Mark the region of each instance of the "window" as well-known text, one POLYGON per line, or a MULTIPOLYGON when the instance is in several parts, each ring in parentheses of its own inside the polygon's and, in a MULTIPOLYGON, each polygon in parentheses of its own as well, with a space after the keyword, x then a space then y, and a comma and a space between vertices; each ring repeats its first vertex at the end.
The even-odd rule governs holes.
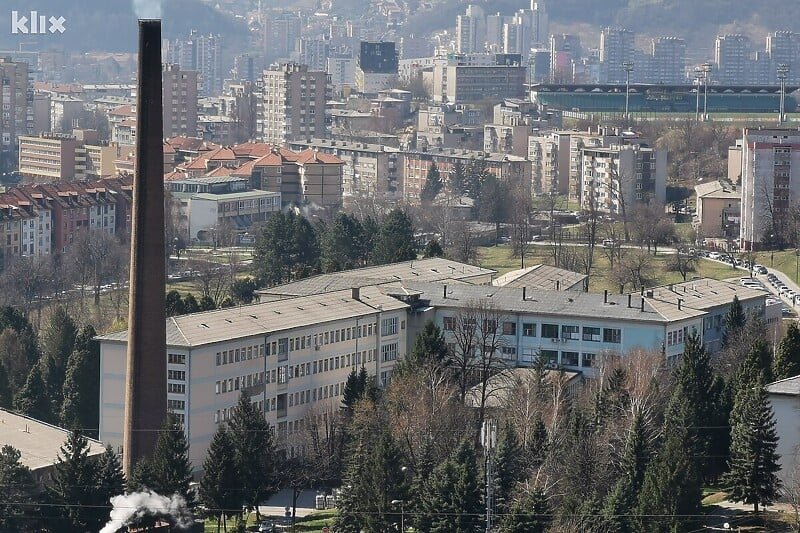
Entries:
POLYGON ((181 400, 170 400, 172 399, 168 400, 168 409, 172 411, 179 410, 184 410, 185 408, 185 401, 181 400))
POLYGON ((278 349, 277 353, 279 362, 288 359, 288 338, 282 338, 278 340, 278 349))
POLYGON ((542 324, 541 329, 541 336, 544 338, 552 338, 556 339, 559 338, 558 329, 558 325, 552 324, 542 324))
POLYGON ((516 335, 516 326, 517 326, 516 322, 512 322, 508 321, 509 322, 503 322, 503 335, 516 335))
MULTIPOLYGON (((168 364, 185 364, 185 354, 178 354, 168 353, 168 364)), ((219 360, 219 353, 217 353, 217 361, 219 360)), ((217 362, 218 366, 219 362, 217 362)))
POLYGON ((455 328, 455 318, 453 317, 449 317, 445 316, 447 317, 443 317, 443 329, 446 331, 453 331, 455 328))
POLYGON ((221 390, 221 382, 219 381, 218 380, 215 384, 215 394, 220 394, 221 390))
POLYGON ((501 349, 501 353, 505 356, 512 356, 516 355, 516 347, 503 346, 501 349))
POLYGON ((581 366, 584 367, 593 367, 596 358, 596 354, 592 353, 583 353, 582 357, 581 366))
POLYGON ((383 319, 381 323, 381 335, 384 336, 393 335, 397 334, 398 321, 397 317, 392 317, 394 318, 383 319))
POLYGON ((288 379, 288 367, 284 366, 280 366, 282 367, 278 367, 277 382, 279 384, 283 384, 287 383, 288 379))
POLYGON ((621 343, 621 330, 616 328, 603 328, 603 342, 608 343, 621 343))
POLYGON ((531 337, 535 337, 536 335, 536 324, 534 323, 524 323, 523 326, 523 336, 531 337))
POLYGON ((492 319, 488 319, 483 321, 483 326, 484 332, 491 333, 495 333, 497 329, 497 321, 492 319))
POLYGON ((181 381, 185 381, 185 371, 168 370, 168 379, 171 380, 181 381))
POLYGON ((601 328, 597 327, 583 327, 583 340, 586 341, 601 342, 601 328))
POLYGON ((397 359, 398 343, 390 343, 384 345, 381 347, 382 361, 386 362, 395 360, 397 359))
POLYGON ((579 326, 567 325, 562 325, 561 331, 563 339, 578 340, 580 339, 580 330, 579 326))
POLYGON ((168 383, 168 393, 183 394, 185 394, 185 384, 182 384, 168 383))
POLYGON ((546 363, 551 364, 556 364, 558 359, 558 352, 554 350, 540 350, 540 356, 546 363))
POLYGON ((569 366, 578 366, 578 362, 579 356, 578 352, 561 352, 561 364, 569 366))

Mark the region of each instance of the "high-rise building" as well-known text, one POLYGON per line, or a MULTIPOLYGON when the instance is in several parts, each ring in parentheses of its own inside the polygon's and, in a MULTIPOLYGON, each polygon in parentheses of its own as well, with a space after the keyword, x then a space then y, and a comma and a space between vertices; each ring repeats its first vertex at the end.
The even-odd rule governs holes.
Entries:
POLYGON ((686 83, 686 44, 684 39, 675 37, 660 37, 651 41, 650 54, 646 56, 646 61, 642 68, 638 68, 634 71, 635 75, 633 79, 646 83, 673 84, 686 83))
POLYGON ((521 62, 520 54, 485 54, 477 55, 472 58, 455 55, 435 64, 433 70, 433 101, 437 103, 454 103, 475 102, 488 99, 523 98, 526 68, 521 62), (484 56, 485 61, 476 61, 480 56, 484 56))
POLYGON ((326 137, 325 106, 330 95, 330 91, 327 72, 321 71, 310 71, 307 66, 296 63, 284 63, 278 68, 264 71, 262 77, 262 98, 257 125, 257 135, 261 142, 282 144, 290 140, 317 137, 326 137))
POLYGON ((559 83, 568 83, 573 81, 572 64, 581 57, 581 44, 580 39, 577 35, 563 34, 553 34, 550 39, 550 77, 552 82, 559 83))
POLYGON ((528 33, 530 28, 526 17, 519 13, 512 16, 510 20, 503 25, 503 53, 512 54, 520 54, 526 58, 529 47, 528 45, 529 37, 528 33))
POLYGON ((264 28, 264 42, 266 57, 271 61, 288 59, 296 47, 297 41, 301 36, 302 21, 298 15, 294 13, 282 13, 271 17, 267 21, 264 28))
POLYGON ((194 137, 198 135, 198 72, 191 70, 183 70, 178 65, 170 64, 165 64, 163 70, 163 126, 164 136, 168 138, 178 136, 194 137))
POLYGON ((193 70, 198 72, 199 94, 203 96, 218 95, 222 90, 225 75, 222 64, 222 36, 213 34, 205 35, 199 34, 196 30, 192 30, 188 38, 165 42, 163 49, 164 63, 178 65, 183 71, 193 70))
POLYGON ((381 90, 390 88, 398 80, 399 64, 394 42, 370 42, 362 41, 356 63, 355 74, 356 89, 363 94, 376 94, 381 90))
POLYGON ((486 38, 486 17, 483 9, 475 5, 469 5, 466 10, 466 14, 457 16, 456 45, 456 50, 460 53, 466 53, 479 52, 483 51, 486 38))
POLYGON ((787 74, 787 82, 792 84, 800 82, 800 34, 789 31, 777 31, 767 35, 766 42, 766 53, 769 57, 771 70, 770 82, 775 84, 776 72, 779 65, 784 64, 790 68, 787 74))
POLYGON ((606 27, 601 31, 600 50, 600 82, 605 83, 625 83, 626 79, 625 62, 633 62, 634 58, 634 32, 623 28, 614 28, 606 27))
POLYGON ((747 250, 758 249, 766 239, 779 245, 787 242, 789 232, 794 229, 796 223, 792 213, 792 199, 800 193, 800 132, 796 129, 775 129, 745 128, 743 132, 741 158, 741 187, 742 193, 740 231, 740 247, 747 250))
POLYGON ((300 64, 304 64, 308 66, 310 70, 317 71, 325 71, 330 50, 330 40, 322 37, 315 37, 313 38, 300 38, 298 41, 299 46, 296 55, 300 64))
POLYGON ((711 72, 713 82, 728 85, 741 85, 751 83, 752 79, 751 71, 752 67, 751 52, 752 45, 750 40, 747 36, 736 34, 718 35, 715 42, 715 57, 714 61, 716 66, 715 72, 711 72))
POLYGON ((16 158, 15 152, 18 146, 18 137, 28 133, 28 122, 29 109, 32 105, 33 95, 29 81, 29 71, 28 64, 24 62, 16 62, 7 57, 0 59, 0 79, 2 79, 2 90, 0 94, 0 104, 3 110, 2 119, 0 119, 0 172, 8 171, 14 166, 16 158))
POLYGON ((503 51, 503 28, 510 17, 503 15, 500 12, 486 16, 486 47, 487 51, 497 53, 503 51))
POLYGON ((549 20, 544 0, 531 0, 531 20, 530 43, 530 47, 539 47, 547 45, 549 36, 549 20))

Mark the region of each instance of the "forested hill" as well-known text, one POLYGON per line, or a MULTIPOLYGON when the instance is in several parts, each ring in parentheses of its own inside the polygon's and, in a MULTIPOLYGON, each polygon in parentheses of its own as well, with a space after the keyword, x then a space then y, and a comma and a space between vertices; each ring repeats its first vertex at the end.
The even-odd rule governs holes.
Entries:
MULTIPOLYGON (((17 49, 23 42, 26 49, 40 48, 31 45, 36 42, 43 48, 49 47, 77 52, 100 50, 112 52, 135 52, 137 45, 137 26, 131 0, 83 0, 68 2, 57 0, 0 0, 0 23, 3 29, 0 33, 0 47, 7 49, 17 49), (21 16, 29 16, 29 10, 36 10, 40 15, 65 17, 65 33, 38 35, 13 34, 9 31, 11 10, 18 10, 21 16)), ((192 28, 202 33, 222 33, 229 43, 235 38, 245 39, 248 33, 244 22, 225 15, 198 0, 163 0, 163 34, 166 39, 187 35, 192 28)))

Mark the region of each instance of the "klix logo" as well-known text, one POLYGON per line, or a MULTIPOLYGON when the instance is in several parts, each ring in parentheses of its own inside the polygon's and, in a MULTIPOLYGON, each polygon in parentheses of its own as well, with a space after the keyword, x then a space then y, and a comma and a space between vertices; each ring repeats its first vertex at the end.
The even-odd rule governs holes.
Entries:
POLYGON ((42 15, 35 11, 30 11, 29 13, 21 14, 15 10, 11 12, 11 30, 12 34, 47 34, 64 33, 66 20, 62 15, 58 17, 42 15))

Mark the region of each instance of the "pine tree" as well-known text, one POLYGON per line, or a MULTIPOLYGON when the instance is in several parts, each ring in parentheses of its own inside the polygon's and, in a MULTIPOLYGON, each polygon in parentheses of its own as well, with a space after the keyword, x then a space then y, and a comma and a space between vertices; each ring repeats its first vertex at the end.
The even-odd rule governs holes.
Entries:
POLYGON ((649 455, 644 420, 641 414, 636 414, 629 430, 624 452, 621 462, 621 470, 619 478, 607 498, 604 512, 606 523, 612 526, 612 530, 619 533, 633 533, 634 525, 631 519, 631 510, 636 507, 637 497, 642 487, 646 470, 649 460, 649 455))
POLYGON ((780 343, 772 364, 772 379, 776 381, 800 375, 800 329, 795 321, 790 321, 786 331, 780 343))
POLYGON ((781 483, 776 474, 780 469, 779 457, 776 452, 778 439, 774 415, 762 380, 758 378, 753 386, 744 382, 737 392, 733 410, 731 414, 731 445, 728 471, 722 479, 730 488, 730 500, 754 505, 754 512, 759 512, 759 505, 770 504, 776 500, 781 483))
POLYGON ((752 341, 748 352, 745 359, 739 367, 737 374, 737 388, 749 383, 753 387, 756 381, 760 379, 764 383, 768 383, 772 382, 772 354, 769 346, 763 337, 757 336, 752 341))
POLYGON ((424 367, 431 366, 443 367, 446 363, 448 356, 448 348, 443 333, 439 327, 434 321, 430 320, 424 325, 422 330, 417 335, 414 341, 414 345, 409 353, 396 367, 395 371, 402 374, 404 372, 415 372, 424 367))
POLYGON ((153 468, 150 460, 146 458, 142 458, 137 462, 136 462, 126 481, 126 488, 128 492, 140 492, 151 489, 155 484, 154 479, 153 468))
POLYGON ((449 187, 451 192, 458 195, 463 195, 466 191, 466 169, 462 162, 459 160, 454 163, 449 176, 449 187))
POLYGON ((190 314, 199 312, 201 309, 199 304, 196 298, 192 293, 187 293, 183 300, 183 314, 190 314))
POLYGON ((372 255, 372 262, 377 265, 394 263, 416 259, 414 232, 412 221, 406 212, 400 209, 394 209, 385 218, 379 229, 372 255))
POLYGON ((93 506, 96 502, 95 475, 95 466, 88 456, 89 446, 87 438, 77 432, 72 431, 61 447, 54 468, 52 482, 47 489, 50 499, 55 505, 54 509, 57 514, 53 518, 57 520, 57 531, 69 532, 83 533, 94 525, 93 506))
POLYGON ((552 520, 552 511, 546 494, 541 487, 533 487, 524 491, 521 497, 513 501, 508 512, 500 521, 499 533, 544 533, 552 520))
POLYGON ((31 516, 34 512, 34 503, 38 492, 35 480, 29 468, 20 462, 21 452, 9 445, 3 445, 0 449, 0 531, 15 532, 33 531, 31 516))
POLYGON ((530 438, 527 444, 525 451, 533 466, 538 466, 542 464, 547 456, 548 444, 548 432, 545 424, 541 417, 536 416, 530 438))
POLYGON ((362 515, 362 523, 365 530, 378 532, 390 530, 391 524, 400 522, 399 508, 390 503, 394 500, 406 501, 407 497, 407 489, 404 479, 401 454, 389 430, 385 430, 377 437, 375 444, 368 453, 364 462, 361 483, 361 493, 366 496, 366 500, 362 502, 365 510, 370 510, 362 515))
POLYGON ((746 323, 746 319, 741 302, 739 300, 737 295, 734 295, 734 297, 730 307, 724 319, 723 346, 727 346, 730 339, 737 337, 739 333, 743 330, 746 323))
POLYGON ((198 303, 199 311, 208 311, 215 310, 217 307, 215 301, 208 295, 202 295, 198 303))
POLYGON ((56 393, 57 397, 53 398, 55 405, 59 405, 61 392, 66 373, 68 359, 73 350, 78 329, 76 324, 63 307, 59 306, 52 313, 42 333, 42 354, 52 360, 52 368, 50 372, 43 376, 50 389, 56 393))
POLYGON ((96 465, 95 504, 97 506, 94 513, 94 524, 96 525, 89 530, 98 532, 107 521, 112 508, 110 501, 111 498, 117 495, 123 494, 125 489, 125 480, 120 459, 111 446, 107 446, 104 452, 100 457, 96 465))
POLYGON ((272 429, 262 413, 257 410, 248 396, 242 393, 229 421, 230 438, 233 443, 234 457, 239 478, 238 485, 241 489, 241 502, 257 512, 259 502, 270 497, 274 493, 276 476, 276 453, 272 435, 272 429))
POLYGON ((153 454, 149 461, 150 488, 159 494, 167 496, 178 494, 184 498, 190 507, 194 504, 192 493, 189 486, 192 481, 192 470, 188 455, 189 447, 182 424, 174 413, 168 413, 160 431, 153 454))
POLYGON ((432 202, 441 191, 443 187, 443 184, 440 173, 436 164, 432 163, 428 169, 426 180, 420 195, 420 199, 425 203, 432 202))
POLYGON ((354 368, 348 376, 342 395, 342 404, 341 408, 348 414, 351 414, 356 402, 363 397, 364 392, 365 382, 361 380, 358 374, 354 368))
POLYGON ((63 401, 61 405, 60 418, 62 427, 78 430, 88 435, 96 435, 99 421, 98 407, 99 403, 99 373, 93 373, 94 367, 89 350, 74 351, 70 357, 63 392, 63 401))
POLYGON ((178 290, 172 289, 166 295, 166 312, 168 317, 179 316, 185 314, 185 309, 184 302, 178 290))
POLYGON ((435 238, 428 241, 425 248, 423 252, 423 258, 427 258, 440 257, 444 256, 444 250, 441 245, 438 239, 435 238))
POLYGON ((694 449, 693 436, 690 426, 691 414, 684 400, 678 393, 674 393, 669 404, 663 431, 664 439, 656 459, 648 465, 638 501, 637 514, 640 521, 639 531, 688 531, 701 510, 702 476, 697 464, 697 459, 686 451, 694 449))
POLYGON ((200 482, 199 491, 201 501, 217 521, 217 530, 226 517, 241 512, 242 494, 239 489, 238 471, 234 455, 230 452, 234 447, 234 442, 226 426, 222 423, 218 428, 212 440, 205 460, 203 464, 204 475, 200 482))
POLYGON ((338 213, 332 224, 327 225, 321 237, 320 247, 321 253, 320 263, 323 272, 333 272, 360 267, 363 261, 363 248, 364 228, 355 216, 344 213, 338 213))
POLYGON ((511 424, 506 422, 499 432, 494 460, 495 490, 495 502, 497 515, 502 515, 508 510, 513 500, 514 490, 518 483, 526 479, 526 470, 522 458, 522 450, 516 432, 511 424))
POLYGON ((11 387, 6 370, 2 363, 0 363, 0 408, 7 409, 11 409, 13 402, 11 387))
POLYGON ((423 501, 420 516, 421 522, 430 524, 430 533, 470 533, 479 529, 484 511, 480 484, 477 473, 478 467, 475 453, 468 439, 464 439, 458 448, 450 458, 436 467, 431 475, 426 496, 423 501))
POLYGON ((24 386, 15 398, 14 402, 16 410, 32 418, 46 422, 53 422, 52 409, 52 405, 47 394, 47 389, 41 373, 40 366, 37 364, 32 367, 24 386))

